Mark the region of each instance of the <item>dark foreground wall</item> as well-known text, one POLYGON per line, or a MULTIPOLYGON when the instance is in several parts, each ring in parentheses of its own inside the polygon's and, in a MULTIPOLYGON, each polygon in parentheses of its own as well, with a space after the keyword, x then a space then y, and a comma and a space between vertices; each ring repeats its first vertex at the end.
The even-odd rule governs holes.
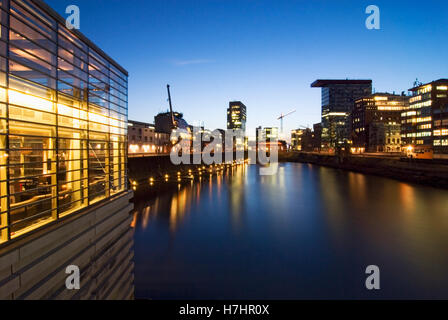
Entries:
POLYGON ((308 163, 346 170, 377 175, 404 181, 429 185, 437 187, 448 188, 448 162, 443 160, 403 159, 399 159, 375 157, 368 157, 352 156, 342 157, 311 153, 305 153, 291 152, 289 153, 283 153, 279 155, 279 160, 286 162, 299 162, 308 163))

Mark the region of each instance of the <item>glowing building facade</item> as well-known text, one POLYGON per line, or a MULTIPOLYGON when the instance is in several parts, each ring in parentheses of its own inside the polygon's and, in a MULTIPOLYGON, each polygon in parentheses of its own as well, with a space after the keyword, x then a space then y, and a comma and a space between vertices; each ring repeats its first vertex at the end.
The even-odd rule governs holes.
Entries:
POLYGON ((368 95, 372 94, 372 80, 317 80, 310 86, 316 88, 322 88, 322 133, 321 137, 322 141, 322 148, 326 150, 333 150, 337 147, 350 142, 350 114, 353 109, 355 100, 368 95))
POLYGON ((247 111, 246 107, 243 103, 239 101, 234 101, 236 102, 231 102, 229 103, 229 107, 227 110, 227 129, 241 129, 244 133, 246 129, 247 111))
POLYGON ((127 72, 80 33, 66 29, 64 19, 40 0, 0 0, 0 178, 0 243, 9 241, 41 226, 58 220, 68 215, 74 215, 81 209, 127 190, 126 164, 127 154, 127 72))
POLYGON ((128 157, 138 157, 157 154, 166 154, 170 152, 171 143, 170 140, 170 134, 163 132, 157 132, 153 124, 136 121, 128 120, 128 157))
POLYGON ((402 138, 410 150, 416 151, 416 157, 420 154, 428 154, 428 157, 441 158, 448 158, 448 79, 441 79, 430 83, 419 85, 409 90, 414 94, 410 99, 409 107, 402 113, 402 138))
POLYGON ((351 136, 353 143, 352 148, 352 152, 360 153, 365 152, 401 152, 402 143, 400 133, 401 114, 408 106, 409 97, 404 95, 397 95, 386 93, 377 93, 361 98, 355 101, 355 105, 351 115, 351 136))

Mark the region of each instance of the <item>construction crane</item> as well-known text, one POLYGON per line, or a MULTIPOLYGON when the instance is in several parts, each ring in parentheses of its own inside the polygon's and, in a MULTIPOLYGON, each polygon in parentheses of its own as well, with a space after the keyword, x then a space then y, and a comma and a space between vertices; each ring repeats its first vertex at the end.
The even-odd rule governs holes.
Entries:
POLYGON ((293 110, 285 114, 281 114, 278 118, 279 119, 276 119, 281 121, 281 133, 283 133, 283 120, 285 117, 290 115, 296 112, 296 110, 293 110))
POLYGON ((170 85, 168 84, 167 83, 168 100, 169 101, 170 113, 171 119, 172 129, 176 129, 177 127, 174 117, 174 115, 173 111, 171 98, 170 91, 170 85))

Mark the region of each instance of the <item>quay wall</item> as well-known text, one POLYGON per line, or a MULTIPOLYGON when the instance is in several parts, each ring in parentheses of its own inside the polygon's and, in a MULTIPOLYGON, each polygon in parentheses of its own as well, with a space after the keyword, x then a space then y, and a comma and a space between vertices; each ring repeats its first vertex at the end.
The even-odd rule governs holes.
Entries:
POLYGON ((279 161, 286 162, 296 162, 307 163, 339 169, 381 176, 407 182, 423 184, 443 188, 448 188, 448 160, 437 160, 415 159, 370 156, 338 156, 315 153, 295 152, 279 153, 279 161))

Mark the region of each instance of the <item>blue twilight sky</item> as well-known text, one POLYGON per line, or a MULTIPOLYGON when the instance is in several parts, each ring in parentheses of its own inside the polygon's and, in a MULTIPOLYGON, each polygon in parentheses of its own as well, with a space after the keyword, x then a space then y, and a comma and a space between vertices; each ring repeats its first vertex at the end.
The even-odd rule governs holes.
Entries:
POLYGON ((285 119, 285 131, 304 125, 320 122, 320 89, 311 89, 310 85, 316 78, 365 78, 373 80, 376 91, 400 92, 411 87, 415 79, 426 82, 448 76, 448 1, 382 0, 305 0, 301 1, 265 0, 45 0, 64 17, 66 5, 77 4, 81 11, 81 31, 125 68, 129 71, 129 119, 152 122, 155 114, 168 109, 166 83, 171 84, 174 109, 181 111, 189 124, 197 124, 202 120, 209 129, 226 128, 226 109, 230 100, 241 100, 248 108, 248 129, 252 131, 257 126, 279 126, 278 115, 297 108, 297 112, 285 119), (367 30, 365 8, 371 4, 377 5, 381 11, 381 30, 367 30))

